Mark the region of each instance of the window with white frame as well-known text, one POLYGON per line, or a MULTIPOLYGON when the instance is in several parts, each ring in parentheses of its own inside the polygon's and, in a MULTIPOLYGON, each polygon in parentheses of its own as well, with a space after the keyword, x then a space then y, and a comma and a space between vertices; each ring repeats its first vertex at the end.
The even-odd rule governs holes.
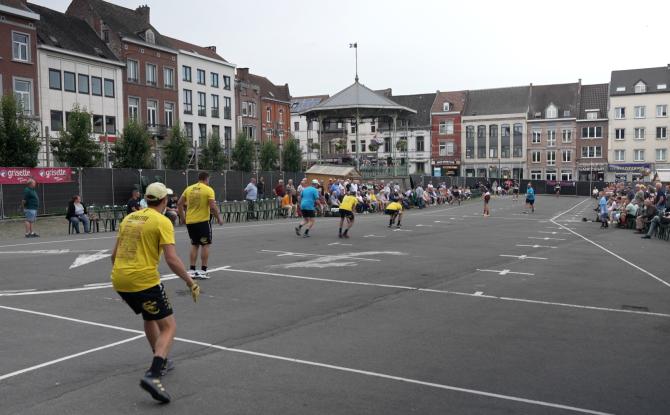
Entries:
POLYGON ((266 122, 271 122, 271 109, 272 108, 268 107, 266 109, 266 122))
POLYGON ((439 156, 446 156, 447 154, 447 143, 443 141, 440 141, 439 144, 439 156))
POLYGON ((582 138, 588 138, 586 139, 597 138, 602 138, 602 127, 598 126, 591 126, 589 127, 582 127, 582 138))
POLYGON ((656 108, 656 117, 667 117, 667 105, 657 105, 656 108))
POLYGON ((562 142, 565 143, 571 143, 572 141, 572 130, 570 129, 562 129, 562 142))
POLYGON ((552 129, 551 130, 547 130, 547 146, 552 147, 556 145, 556 131, 552 129))
POLYGON ((146 63, 146 81, 147 85, 156 86, 156 81, 157 77, 156 70, 156 66, 157 65, 148 63, 147 65, 146 63))
POLYGON ((635 113, 635 118, 645 118, 646 116, 646 106, 636 106, 634 107, 635 113))
POLYGON ((645 137, 645 128, 639 127, 635 128, 634 129, 634 139, 639 140, 643 140, 645 137))
POLYGON ((284 121, 284 113, 283 109, 279 109, 278 115, 279 117, 279 122, 278 120, 279 125, 283 125, 284 121))
POLYGON ((139 65, 138 61, 128 59, 126 63, 127 79, 128 82, 138 82, 139 76, 139 65))
POLYGON ((147 103, 147 125, 149 126, 153 126, 157 125, 157 105, 158 107, 157 101, 153 100, 148 100, 147 103))
POLYGON ((454 124, 453 120, 448 120, 444 121, 441 121, 439 125, 439 133, 443 135, 446 134, 453 134, 454 132, 454 124))
POLYGON ((657 127, 656 130, 656 138, 659 139, 667 139, 667 127, 657 127))
POLYGON ((637 93, 645 93, 646 91, 646 85, 644 82, 640 81, 635 85, 634 92, 637 93))
POLYGON ((154 32, 150 29, 147 29, 145 33, 145 38, 146 42, 151 44, 155 44, 156 41, 154 32))
POLYGON ((13 60, 24 62, 30 62, 30 37, 28 34, 17 32, 12 32, 12 56, 13 60))
POLYGON ((615 161, 617 161, 621 162, 625 161, 625 150, 622 149, 618 149, 614 151, 615 161))
POLYGON ((565 162, 571 162, 572 160, 572 150, 562 150, 562 161, 565 162))
POLYGON ((174 103, 169 102, 165 102, 164 105, 165 119, 165 123, 168 128, 173 126, 174 120, 174 103))
POLYGON ((531 154, 531 159, 532 163, 540 163, 541 159, 541 152, 539 151, 532 151, 531 154))
POLYGON ((598 118, 598 111, 587 111, 586 114, 586 119, 592 120, 598 118))
POLYGON ((626 117, 625 107, 615 107, 614 112, 614 118, 617 119, 625 119, 626 117))
POLYGON ((600 146, 583 146, 582 149, 582 158, 598 158, 602 157, 602 147, 600 146))
POLYGON ((537 144, 541 143, 541 130, 538 129, 534 129, 532 132, 532 144, 537 144))
POLYGON ((450 111, 451 109, 451 104, 448 102, 444 102, 443 105, 443 111, 446 112, 450 111))
POLYGON ((644 149, 635 149, 634 152, 634 161, 644 161, 645 157, 645 153, 644 149))
POLYGON ((128 100, 128 115, 129 119, 135 121, 140 121, 138 120, 139 110, 139 98, 133 97, 129 97, 128 100))
POLYGON ((20 105, 24 114, 29 115, 33 114, 33 87, 32 80, 16 78, 15 77, 13 86, 15 98, 20 105))
POLYGON ((656 161, 667 161, 667 149, 663 148, 658 148, 660 149, 656 149, 655 154, 656 152, 656 161))
POLYGON ((169 67, 164 67, 164 87, 167 88, 174 88, 174 69, 169 67))
POLYGON ((617 92, 624 92, 626 91, 626 87, 624 86, 617 86, 616 89, 617 92))
POLYGON ((454 149, 455 145, 454 142, 449 141, 448 143, 447 141, 447 156, 453 156, 454 154, 454 149))
POLYGON ((572 171, 568 170, 561 170, 561 180, 564 181, 572 181, 572 171))
POLYGON ((558 110, 556 106, 552 104, 546 109, 545 113, 545 117, 550 119, 557 118, 558 116, 558 110))
POLYGON ((531 180, 541 180, 542 178, 542 172, 539 170, 531 170, 530 175, 531 180))
POLYGON ((659 90, 663 90, 667 89, 667 84, 665 83, 661 83, 663 84, 657 84, 657 89, 659 90))
POLYGON ((625 138, 625 128, 618 128, 616 129, 615 130, 615 139, 618 140, 624 140, 625 138))
POLYGON ((546 154, 547 161, 547 165, 552 166, 556 165, 556 151, 554 150, 548 150, 546 154))
POLYGON ((551 181, 555 181, 557 176, 556 172, 554 171, 547 171, 545 177, 545 179, 551 181))

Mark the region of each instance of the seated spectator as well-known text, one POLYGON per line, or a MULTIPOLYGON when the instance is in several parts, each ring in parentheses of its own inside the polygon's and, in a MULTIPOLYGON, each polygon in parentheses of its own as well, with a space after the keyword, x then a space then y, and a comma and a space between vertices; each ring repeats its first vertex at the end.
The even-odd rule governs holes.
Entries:
POLYGON ((285 193, 281 200, 281 208, 283 213, 285 217, 289 218, 293 216, 294 211, 291 196, 289 193, 285 193))
POLYGON ((168 188, 167 191, 167 204, 165 212, 165 216, 175 225, 177 224, 178 215, 177 204, 177 199, 174 194, 173 190, 168 188))
POLYGON ((659 225, 663 225, 667 226, 670 225, 670 212, 666 212, 663 216, 659 215, 653 217, 649 224, 649 229, 646 235, 642 236, 643 239, 650 239, 656 230, 659 225))
POLYGON ((657 212, 655 205, 654 207, 653 199, 647 198, 644 203, 641 214, 638 215, 636 219, 636 229, 637 233, 644 233, 644 229, 647 224, 656 216, 657 212))
POLYGON ((81 199, 79 195, 75 195, 69 203, 66 215, 67 220, 71 223, 76 233, 79 234, 80 232, 79 224, 80 222, 84 224, 84 233, 90 233, 90 221, 88 216, 86 207, 81 203, 81 199))

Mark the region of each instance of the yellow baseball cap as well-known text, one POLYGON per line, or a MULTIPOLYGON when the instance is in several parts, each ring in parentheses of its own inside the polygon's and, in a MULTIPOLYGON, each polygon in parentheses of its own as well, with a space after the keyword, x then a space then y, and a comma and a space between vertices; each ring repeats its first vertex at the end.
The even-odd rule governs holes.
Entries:
POLYGON ((166 197, 168 193, 168 190, 165 185, 159 182, 154 182, 147 186, 145 193, 145 199, 152 200, 160 200, 166 197))

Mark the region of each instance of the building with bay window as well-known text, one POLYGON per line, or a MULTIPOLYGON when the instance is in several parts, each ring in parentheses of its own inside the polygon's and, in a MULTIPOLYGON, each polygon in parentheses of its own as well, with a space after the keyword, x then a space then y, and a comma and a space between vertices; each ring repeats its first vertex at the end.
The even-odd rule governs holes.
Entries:
POLYGON ((462 112, 465 106, 467 91, 442 92, 438 91, 431 109, 431 165, 433 174, 441 176, 460 176, 461 154, 461 120, 462 112))
POLYGON ((526 155, 526 133, 527 117, 529 108, 530 86, 519 86, 515 87, 475 90, 468 91, 466 103, 462 118, 461 140, 462 144, 461 154, 462 174, 467 177, 508 178, 519 179, 528 177, 525 171, 526 155))
POLYGON ((577 173, 577 181, 601 181, 605 179, 605 173, 608 168, 607 158, 608 152, 608 120, 607 116, 608 110, 608 84, 596 84, 592 85, 582 85, 580 93, 578 116, 576 122, 577 128, 576 151, 577 173))

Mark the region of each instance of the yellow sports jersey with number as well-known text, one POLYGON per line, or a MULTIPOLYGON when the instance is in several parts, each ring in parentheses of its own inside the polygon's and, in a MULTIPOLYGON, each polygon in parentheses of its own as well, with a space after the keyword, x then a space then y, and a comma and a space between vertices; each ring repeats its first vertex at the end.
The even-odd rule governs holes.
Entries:
POLYGON ((161 246, 175 243, 173 226, 170 220, 162 214, 151 208, 146 208, 127 215, 121 224, 117 239, 118 245, 111 276, 113 287, 119 292, 138 292, 152 287, 160 283, 160 278, 158 267, 162 250, 161 246))
POLYGON ((209 200, 215 200, 215 191, 209 186, 202 183, 196 183, 186 188, 183 194, 187 206, 186 215, 186 224, 191 224, 195 223, 206 222, 210 220, 210 209, 209 200))
POLYGON ((397 211, 402 211, 402 209, 403 209, 401 204, 397 202, 391 202, 391 203, 387 205, 386 209, 388 210, 397 211))
POLYGON ((339 208, 340 210, 353 211, 353 208, 357 205, 357 201, 356 197, 350 195, 346 195, 340 204, 339 208))

